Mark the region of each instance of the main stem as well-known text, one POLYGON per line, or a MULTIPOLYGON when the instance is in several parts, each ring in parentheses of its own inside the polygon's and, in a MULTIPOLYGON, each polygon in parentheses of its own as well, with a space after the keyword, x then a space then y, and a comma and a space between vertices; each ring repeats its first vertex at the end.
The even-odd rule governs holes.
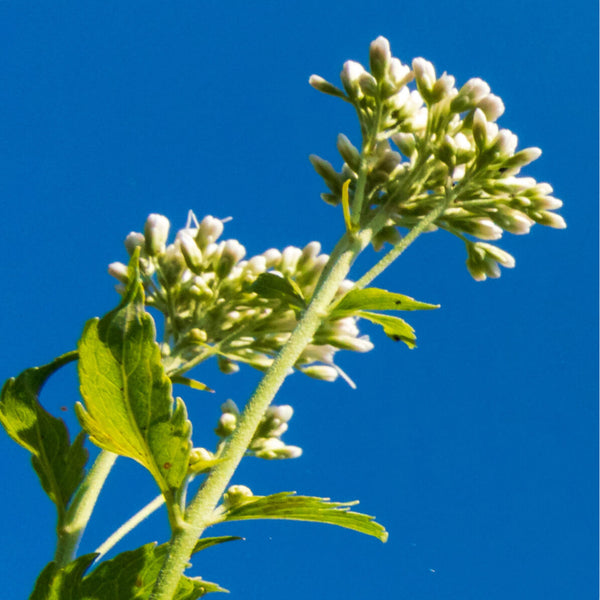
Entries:
POLYGON ((243 457, 266 410, 305 347, 311 341, 339 287, 340 283, 345 279, 355 258, 368 243, 372 232, 366 229, 355 236, 346 234, 336 246, 311 302, 289 340, 263 378, 247 405, 233 435, 224 449, 220 462, 216 465, 186 511, 185 525, 174 532, 171 540, 169 554, 155 586, 151 600, 171 600, 197 540, 209 523, 211 515, 226 489, 239 463, 243 457))
MULTIPOLYGON (((321 324, 340 285, 347 275, 356 257, 370 242, 372 238, 386 223, 388 216, 382 213, 374 218, 368 227, 356 233, 347 232, 336 246, 322 275, 312 300, 292 335, 263 378, 245 408, 234 433, 227 444, 218 463, 214 468, 187 509, 183 525, 173 531, 168 556, 159 575, 150 600, 172 600, 183 572, 187 565, 196 542, 210 523, 212 514, 221 498, 246 451, 265 412, 304 349, 310 342, 321 324)), ((417 224, 406 237, 401 252, 444 211, 441 206, 417 224)))

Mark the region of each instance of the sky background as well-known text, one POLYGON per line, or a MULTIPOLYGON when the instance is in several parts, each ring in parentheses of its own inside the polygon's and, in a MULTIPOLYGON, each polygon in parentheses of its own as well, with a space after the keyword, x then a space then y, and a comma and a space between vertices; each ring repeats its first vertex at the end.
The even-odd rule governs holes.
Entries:
MULTIPOLYGON (((443 307, 438 311, 409 315, 420 345, 412 352, 364 324, 377 348, 367 355, 340 355, 339 363, 359 385, 354 392, 342 381, 329 384, 293 375, 276 401, 293 405, 296 412, 285 441, 304 447, 304 456, 293 461, 246 460, 234 480, 261 494, 290 490, 342 500, 361 499, 360 510, 375 515, 391 534, 387 544, 331 526, 269 521, 233 524, 210 533, 243 535, 247 540, 207 550, 196 558, 191 573, 231 589, 231 598, 462 600, 597 598, 597 222, 597 7, 590 1, 418 2, 293 1, 85 2, 0 2, 0 227, 3 349, 0 376, 4 379, 74 348, 86 319, 109 311, 118 301, 106 264, 127 258, 121 241, 130 230, 141 230, 149 212, 167 214, 176 229, 183 226, 190 207, 198 215, 233 216, 224 233, 243 242, 250 254, 319 240, 328 252, 344 229, 340 212, 319 200, 323 185, 306 158, 314 152, 340 165, 334 142, 340 131, 359 141, 351 107, 314 91, 306 81, 315 72, 336 83, 344 60, 368 61, 368 43, 380 34, 389 38, 393 53, 404 62, 421 55, 455 76, 459 85, 474 75, 484 78, 507 105, 499 124, 518 133, 521 147, 540 146, 545 154, 524 172, 553 185, 569 227, 563 232, 535 226, 529 236, 506 236, 502 246, 516 255, 517 267, 496 280, 478 284, 467 275, 463 245, 443 232, 424 236, 375 284, 443 307)), ((53 555, 54 508, 39 487, 27 453, 2 434, 0 579, 6 600, 27 598, 36 575, 53 555)), ((80 550, 89 552, 157 493, 151 480, 136 463, 121 458, 109 479, 80 550)), ((197 373, 217 394, 185 393, 197 444, 211 446, 220 403, 230 397, 242 405, 259 378, 248 370, 226 378, 209 364, 197 373)), ((76 428, 72 407, 78 396, 73 365, 49 381, 42 399, 47 408, 76 428)), ((166 516, 161 511, 121 543, 119 551, 168 537, 166 516)))

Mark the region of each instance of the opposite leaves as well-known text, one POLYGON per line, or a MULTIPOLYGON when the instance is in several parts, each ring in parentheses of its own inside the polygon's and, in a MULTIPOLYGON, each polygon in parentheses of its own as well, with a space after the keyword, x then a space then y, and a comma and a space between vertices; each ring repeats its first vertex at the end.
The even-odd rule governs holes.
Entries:
POLYGON ((65 513, 67 505, 82 479, 88 454, 83 445, 85 435, 81 432, 71 445, 67 428, 63 420, 55 417, 46 411, 38 401, 38 396, 47 378, 61 367, 77 358, 77 352, 69 352, 45 366, 28 369, 15 378, 9 379, 3 387, 0 402, 0 422, 12 439, 31 453, 33 466, 39 476, 42 487, 57 507, 60 523, 65 513))
POLYGON ((178 397, 174 402, 171 391, 171 382, 164 372, 159 348, 155 341, 154 321, 144 308, 144 293, 139 277, 137 252, 130 262, 127 289, 119 306, 100 320, 95 319, 88 322, 79 344, 79 372, 81 391, 84 403, 76 405, 77 416, 92 441, 101 448, 136 460, 150 471, 164 495, 168 498, 180 487, 187 473, 191 443, 191 427, 184 404, 178 397))

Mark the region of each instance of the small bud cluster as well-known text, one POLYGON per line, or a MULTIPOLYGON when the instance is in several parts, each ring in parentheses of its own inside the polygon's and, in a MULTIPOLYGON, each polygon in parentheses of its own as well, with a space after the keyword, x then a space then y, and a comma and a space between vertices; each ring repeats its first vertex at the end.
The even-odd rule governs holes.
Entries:
MULTIPOLYGON (((165 362, 170 368, 176 368, 202 354, 216 354, 219 368, 224 374, 238 371, 240 362, 261 370, 267 369, 298 323, 300 310, 276 297, 255 292, 252 287, 261 274, 272 273, 288 280, 308 303, 329 256, 322 253, 319 242, 312 242, 301 248, 290 246, 281 251, 272 249, 247 259, 245 247, 236 240, 219 241, 224 229, 224 221, 208 215, 199 223, 191 212, 187 225, 177 232, 173 243, 168 244, 170 224, 165 216, 153 214, 149 216, 144 227, 144 234, 133 232, 126 237, 125 246, 130 254, 140 248, 140 267, 144 284, 147 304, 161 311, 165 317, 166 344, 161 345, 165 362)), ((368 338, 360 335, 353 315, 326 322, 298 359, 296 367, 307 375, 328 381, 336 379, 339 371, 334 365, 334 355, 340 348, 362 352, 373 348, 368 338)), ((127 280, 127 267, 121 263, 111 263, 108 272, 121 282, 120 291, 127 280)), ((340 286, 338 294, 343 294, 352 284, 347 281, 340 286)))
MULTIPOLYGON (((270 406, 263 417, 247 450, 247 455, 265 459, 275 459, 298 458, 302 453, 302 449, 296 446, 286 445, 281 436, 288 430, 288 423, 293 415, 293 408, 287 404, 279 406, 270 406)), ((228 437, 235 431, 240 414, 238 407, 233 401, 229 400, 221 406, 222 413, 215 431, 218 436, 223 439, 228 437)))
POLYGON ((553 211, 563 204, 552 196, 551 186, 526 177, 517 177, 522 168, 538 158, 542 152, 536 147, 517 151, 517 136, 507 129, 499 129, 495 122, 504 112, 503 100, 491 93, 488 83, 474 77, 457 90, 454 77, 444 73, 439 78, 433 65, 422 57, 414 59, 410 68, 392 56, 388 40, 380 36, 370 46, 370 72, 354 61, 346 62, 341 73, 342 90, 317 75, 310 78, 311 85, 322 92, 343 98, 356 108, 363 138, 362 154, 343 134, 338 137, 338 149, 344 161, 340 172, 322 158, 311 156, 311 162, 330 190, 321 197, 334 206, 341 202, 343 183, 350 178, 351 197, 362 170, 366 169, 365 206, 360 217, 363 225, 377 212, 383 210, 390 217, 387 226, 375 235, 373 243, 377 250, 386 242, 395 243, 398 239, 397 227, 411 228, 421 219, 451 196, 451 201, 434 225, 459 236, 467 245, 469 270, 476 279, 498 276, 497 265, 511 266, 505 252, 498 250, 501 260, 494 259, 486 243, 485 259, 475 259, 482 251, 471 238, 488 241, 499 240, 504 231, 515 234, 527 234, 534 223, 561 229, 566 227, 565 221, 553 211), (415 89, 408 88, 412 81, 415 89))

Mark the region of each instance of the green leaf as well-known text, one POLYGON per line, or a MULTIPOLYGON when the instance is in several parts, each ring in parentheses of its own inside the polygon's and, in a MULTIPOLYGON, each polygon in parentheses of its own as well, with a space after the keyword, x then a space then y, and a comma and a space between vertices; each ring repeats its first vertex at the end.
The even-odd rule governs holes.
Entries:
MULTIPOLYGON (((164 562, 168 549, 168 543, 158 546, 154 543, 150 543, 134 550, 123 552, 114 558, 103 562, 89 575, 83 579, 79 598, 87 600, 145 600, 149 597, 164 562)), ((182 576, 174 598, 178 600, 194 600, 210 592, 227 591, 216 584, 199 579, 182 576)), ((217 544, 240 539, 231 535, 217 538, 207 538, 199 540, 194 549, 194 553, 217 544)))
POLYGON ((173 400, 170 380, 164 372, 159 348, 155 340, 155 328, 153 318, 144 310, 144 292, 140 281, 136 253, 129 265, 128 285, 120 305, 100 320, 94 319, 86 324, 79 346, 79 367, 80 387, 84 403, 75 406, 78 418, 94 443, 104 449, 136 460, 150 471, 164 495, 169 496, 180 487, 187 473, 191 442, 191 427, 185 406, 180 398, 173 400))
POLYGON ((294 309, 302 309, 306 308, 306 303, 301 290, 297 284, 292 280, 286 277, 277 275, 273 273, 262 273, 253 283, 250 287, 250 291, 254 292, 263 298, 276 299, 280 300, 285 305, 294 309))
POLYGON ((27 369, 16 378, 9 379, 2 388, 0 399, 0 422, 12 439, 31 453, 33 466, 39 477, 42 487, 57 507, 61 519, 70 499, 84 476, 84 467, 88 458, 87 450, 83 446, 85 434, 80 433, 71 445, 67 428, 63 420, 53 416, 42 407, 38 399, 41 389, 48 378, 58 369, 77 358, 77 352, 70 352, 41 367, 27 369))
POLYGON ((326 523, 339 526, 373 536, 383 542, 387 541, 388 535, 384 527, 374 521, 374 517, 359 513, 351 512, 349 508, 359 502, 332 502, 326 498, 296 496, 294 492, 282 492, 277 494, 266 496, 256 496, 244 499, 243 503, 233 506, 220 516, 219 522, 253 519, 280 519, 326 523))
POLYGON ((416 346, 416 336, 412 327, 402 319, 394 316, 364 311, 359 311, 357 315, 361 318, 366 319, 383 327, 384 333, 394 341, 402 341, 411 349, 416 346))
POLYGON ((367 288, 363 289, 350 290, 335 307, 331 316, 339 317, 347 313, 352 314, 359 310, 401 310, 406 311, 438 309, 439 305, 430 304, 418 301, 408 296, 390 292, 386 290, 375 288, 367 288))
POLYGON ((84 600, 80 593, 80 586, 84 572, 87 570, 97 555, 96 553, 81 556, 61 569, 57 569, 54 561, 50 562, 43 570, 39 576, 29 600, 84 600))

